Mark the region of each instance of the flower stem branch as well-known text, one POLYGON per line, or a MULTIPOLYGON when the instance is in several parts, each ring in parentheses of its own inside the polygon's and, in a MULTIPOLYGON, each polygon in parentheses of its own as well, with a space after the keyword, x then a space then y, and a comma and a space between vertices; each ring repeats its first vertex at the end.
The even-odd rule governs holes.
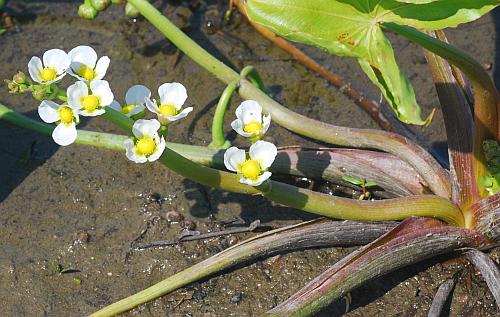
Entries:
MULTIPOLYGON (((273 201, 294 208, 332 218, 351 220, 371 221, 394 220, 401 220, 411 216, 435 217, 455 226, 464 227, 464 219, 459 208, 448 200, 435 195, 418 195, 400 198, 375 201, 361 201, 328 195, 270 180, 270 190, 262 193, 256 188, 240 183, 238 175, 214 169, 194 162, 179 154, 170 147, 166 148, 159 160, 162 164, 184 177, 206 186, 233 192, 247 194, 261 194, 273 201)), ((106 112, 103 117, 129 133, 132 128, 134 120, 111 108, 106 107, 106 112)), ((0 110, 5 109, 0 113, 0 118, 12 116, 13 111, 0 105, 0 110)), ((45 134, 51 133, 45 126, 38 126, 33 129, 45 134)), ((20 126, 31 128, 24 122, 18 122, 20 126)), ((11 121, 17 121, 18 116, 11 121)))
MULTIPOLYGON (((328 148, 312 149, 297 147, 288 147, 280 150, 278 155, 271 169, 273 173, 306 177, 316 180, 326 180, 332 182, 340 182, 345 175, 352 176, 376 182, 390 197, 420 194, 425 191, 425 185, 423 181, 409 165, 392 155, 380 152, 350 149, 334 149, 328 148), (383 170, 396 171, 400 172, 388 174, 383 170), (337 169, 339 165, 343 166, 342 170, 337 169)), ((224 169, 224 151, 200 146, 168 142, 166 146, 190 160, 203 165, 220 169, 224 169)), ((122 151, 126 150, 123 145, 126 136, 82 130, 78 130, 77 138, 75 143, 122 151)), ((34 120, 12 110, 0 103, 0 119, 48 136, 52 134, 54 126, 34 120)))
MULTIPOLYGON (((425 179, 433 193, 446 198, 450 198, 450 183, 447 173, 431 155, 418 145, 397 134, 381 131, 340 127, 314 120, 298 114, 282 106, 246 80, 241 79, 239 93, 244 98, 256 100, 263 107, 264 111, 271 114, 275 122, 296 133, 322 141, 343 146, 379 149, 393 154, 408 162, 425 179)), ((188 56, 219 79, 227 84, 239 79, 239 75, 233 70, 215 58, 187 36, 146 0, 128 0, 134 7, 163 34, 182 51, 188 56)))
POLYGON ((232 96, 235 91, 239 85, 239 81, 233 81, 225 88, 218 102, 213 119, 212 126, 212 141, 209 145, 210 148, 221 148, 226 149, 230 147, 231 143, 225 138, 224 127, 224 116, 230 102, 232 96))
POLYGON ((271 96, 271 92, 263 82, 257 70, 254 66, 249 65, 245 67, 241 70, 240 75, 241 79, 247 79, 256 87, 267 94, 267 95, 271 96))

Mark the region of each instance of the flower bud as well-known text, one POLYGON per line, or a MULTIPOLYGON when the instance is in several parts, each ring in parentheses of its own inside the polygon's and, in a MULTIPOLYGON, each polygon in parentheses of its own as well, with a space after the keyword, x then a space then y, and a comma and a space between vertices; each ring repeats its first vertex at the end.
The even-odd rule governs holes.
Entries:
POLYGON ((78 13, 79 16, 85 19, 91 20, 95 18, 98 14, 100 12, 93 7, 93 6, 85 4, 83 4, 79 6, 78 13))
POLYGON ((28 84, 28 83, 26 75, 22 72, 20 71, 13 76, 13 81, 19 84, 28 84))
POLYGON ((90 3, 96 10, 101 11, 105 10, 111 3, 111 1, 109 0, 90 0, 90 3))
POLYGON ((43 88, 41 89, 34 89, 32 92, 33 98, 39 101, 43 100, 46 96, 47 95, 45 89, 43 88))
POLYGON ((134 18, 138 17, 140 13, 139 12, 133 5, 127 2, 126 6, 125 7, 125 14, 127 17, 134 18))
POLYGON ((18 93, 19 89, 19 85, 13 81, 7 80, 5 80, 5 83, 7 83, 7 85, 9 92, 13 94, 18 93))

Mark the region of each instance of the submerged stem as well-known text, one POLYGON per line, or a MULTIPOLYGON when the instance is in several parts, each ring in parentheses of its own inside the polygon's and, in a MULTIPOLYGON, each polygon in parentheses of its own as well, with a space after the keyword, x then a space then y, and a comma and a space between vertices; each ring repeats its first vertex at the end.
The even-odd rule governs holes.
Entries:
MULTIPOLYGON (((394 133, 365 129, 358 129, 335 126, 302 116, 282 106, 246 80, 241 79, 239 93, 244 98, 256 100, 263 107, 264 111, 271 114, 275 122, 296 133, 322 141, 343 146, 379 149, 393 154, 408 162, 425 180, 435 194, 446 198, 450 198, 450 183, 447 173, 432 156, 419 146, 406 138, 394 133)), ((228 84, 239 79, 239 75, 233 70, 218 60, 202 48, 179 29, 146 0, 128 0, 133 6, 149 21, 173 43, 190 58, 222 81, 228 84)))

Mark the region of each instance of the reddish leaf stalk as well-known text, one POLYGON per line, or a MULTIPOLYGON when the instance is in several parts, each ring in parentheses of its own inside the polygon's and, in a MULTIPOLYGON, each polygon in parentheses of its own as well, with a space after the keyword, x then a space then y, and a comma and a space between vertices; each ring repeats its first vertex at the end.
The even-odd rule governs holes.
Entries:
MULTIPOLYGON (((474 126, 473 119, 469 104, 460 83, 455 79, 455 74, 447 61, 432 53, 426 50, 425 53, 432 75, 440 102, 443 113, 447 136, 450 162, 450 169, 453 180, 452 183, 452 200, 463 209, 467 209, 472 203, 480 199, 473 168, 473 132, 474 126)), ((445 39, 443 31, 440 39, 445 39)), ((431 35, 437 35, 433 32, 427 32, 431 35)))
POLYGON ((426 259, 437 255, 447 253, 465 247, 481 248, 493 243, 477 232, 466 229, 446 226, 437 220, 420 218, 409 218, 385 235, 366 246, 359 249, 337 263, 287 300, 268 312, 267 316, 311 316, 336 299, 340 298, 355 288, 370 280, 384 275, 397 269, 426 259))

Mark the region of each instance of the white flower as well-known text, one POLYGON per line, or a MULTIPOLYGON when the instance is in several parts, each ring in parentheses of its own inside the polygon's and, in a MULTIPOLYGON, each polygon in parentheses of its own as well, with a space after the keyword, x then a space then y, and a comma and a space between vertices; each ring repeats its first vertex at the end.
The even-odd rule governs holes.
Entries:
POLYGON ((150 90, 146 87, 142 85, 135 85, 130 87, 127 92, 125 98, 125 105, 121 106, 117 101, 113 101, 109 106, 114 109, 124 114, 129 117, 131 117, 140 113, 145 109, 145 100, 151 96, 150 90))
POLYGON ((77 46, 71 50, 68 54, 71 60, 70 68, 68 69, 68 73, 73 76, 83 81, 89 81, 98 80, 102 79, 105 75, 108 67, 110 63, 109 57, 105 56, 102 57, 97 60, 97 54, 94 49, 88 46, 77 46))
POLYGON ((250 138, 255 138, 257 139, 263 136, 267 131, 270 125, 271 115, 263 116, 262 113, 262 108, 257 101, 250 100, 246 100, 239 105, 235 112, 237 119, 231 122, 231 127, 239 134, 245 137, 250 138))
POLYGON ((160 122, 164 125, 166 125, 171 122, 178 120, 187 116, 193 109, 191 106, 180 111, 187 98, 187 93, 185 87, 179 83, 163 83, 158 89, 160 100, 159 104, 155 99, 146 98, 146 107, 152 112, 157 114, 160 122))
POLYGON ((63 78, 70 64, 70 59, 67 53, 59 49, 52 49, 47 51, 43 55, 43 63, 39 57, 35 56, 32 57, 28 64, 28 69, 31 77, 35 82, 43 84, 50 84, 54 82, 58 81, 63 78))
POLYGON ((137 163, 144 163, 148 161, 152 162, 158 159, 164 151, 166 144, 164 138, 159 136, 158 131, 161 126, 158 120, 154 119, 149 120, 139 119, 134 124, 132 130, 134 137, 129 139, 125 140, 124 145, 126 149, 126 154, 127 158, 137 163))
POLYGON ((38 114, 44 122, 51 123, 57 122, 57 127, 53 130, 52 137, 56 143, 62 146, 68 145, 74 142, 77 136, 76 124, 79 122, 78 110, 68 105, 59 105, 52 101, 43 100, 38 108, 38 114))
POLYGON ((249 159, 247 159, 245 151, 234 147, 229 148, 224 155, 224 164, 228 170, 236 172, 241 175, 240 182, 252 186, 259 186, 273 174, 267 170, 273 163, 277 154, 277 149, 275 145, 269 142, 263 141, 257 141, 249 148, 249 159))
POLYGON ((76 82, 67 89, 68 103, 71 107, 81 110, 78 112, 84 116, 97 116, 103 114, 105 111, 104 107, 109 105, 114 101, 114 97, 107 81, 101 80, 95 80, 90 82, 90 92, 86 83, 79 81, 76 82))

